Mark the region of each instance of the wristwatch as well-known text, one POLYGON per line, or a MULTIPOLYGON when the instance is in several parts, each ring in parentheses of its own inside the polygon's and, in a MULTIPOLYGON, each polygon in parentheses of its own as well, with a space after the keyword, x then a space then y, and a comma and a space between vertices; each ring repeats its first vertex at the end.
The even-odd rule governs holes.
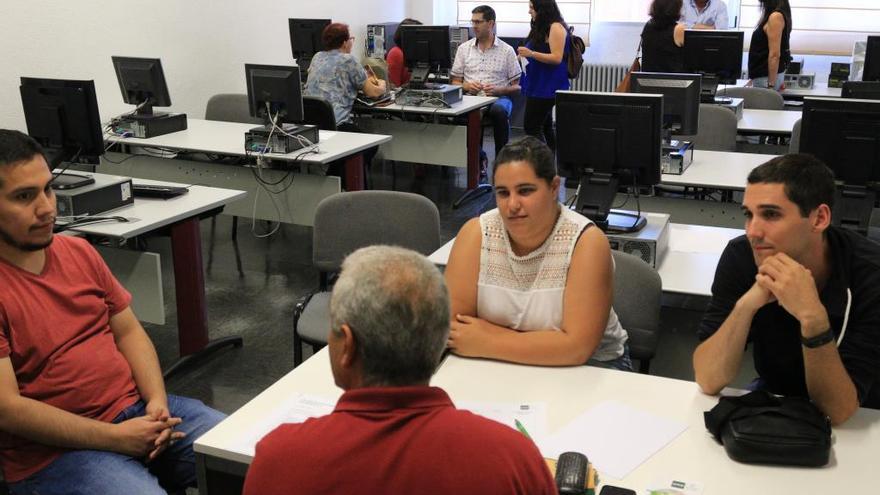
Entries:
POLYGON ((820 347, 829 343, 833 342, 835 337, 833 332, 830 328, 822 333, 816 336, 808 338, 801 336, 802 345, 808 348, 812 349, 820 347))

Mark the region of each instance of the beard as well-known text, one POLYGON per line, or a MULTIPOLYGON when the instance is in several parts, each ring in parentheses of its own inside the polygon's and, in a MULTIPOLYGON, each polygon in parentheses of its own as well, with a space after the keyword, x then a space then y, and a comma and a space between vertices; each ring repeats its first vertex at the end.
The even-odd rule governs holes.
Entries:
POLYGON ((32 252, 41 250, 47 247, 51 244, 55 234, 50 234, 47 240, 40 242, 22 242, 16 239, 9 233, 0 226, 0 241, 10 246, 23 251, 32 252))

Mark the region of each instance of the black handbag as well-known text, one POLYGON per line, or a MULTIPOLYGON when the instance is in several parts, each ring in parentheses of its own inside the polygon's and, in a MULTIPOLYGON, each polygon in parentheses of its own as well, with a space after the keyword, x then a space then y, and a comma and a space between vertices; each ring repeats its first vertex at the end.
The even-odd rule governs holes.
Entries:
POLYGON ((831 444, 831 426, 827 417, 807 399, 796 397, 778 397, 764 391, 755 391, 739 397, 721 397, 718 404, 709 411, 704 412, 705 426, 724 447, 729 457, 739 462, 817 467, 826 465, 829 460, 831 444))

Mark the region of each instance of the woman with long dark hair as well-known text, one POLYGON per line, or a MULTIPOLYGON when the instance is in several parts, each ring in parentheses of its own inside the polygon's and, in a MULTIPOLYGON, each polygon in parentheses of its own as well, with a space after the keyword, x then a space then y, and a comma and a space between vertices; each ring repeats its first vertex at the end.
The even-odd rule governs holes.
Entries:
POLYGON ((682 8, 682 0, 653 0, 649 12, 650 19, 645 25, 641 34, 642 50, 641 69, 646 72, 683 72, 683 56, 682 47, 684 43, 685 24, 678 22, 682 8))
POLYGON ((405 58, 401 46, 401 31, 400 26, 411 25, 420 25, 423 23, 413 18, 406 18, 400 22, 396 31, 393 37, 394 46, 387 52, 386 58, 388 78, 393 85, 397 87, 405 85, 410 80, 411 76, 410 72, 405 65, 405 58))
POLYGON ((791 10, 788 0, 759 0, 762 8, 762 15, 752 35, 749 52, 748 63, 749 77, 753 86, 775 89, 781 91, 784 87, 784 73, 792 59, 790 49, 790 36, 792 27, 791 16, 791 10))
POLYGON ((519 56, 529 60, 521 83, 522 92, 526 99, 524 118, 524 126, 526 134, 538 137, 555 150, 555 134, 553 129, 551 112, 555 102, 555 94, 557 90, 564 90, 570 87, 565 60, 568 50, 568 29, 555 0, 530 0, 529 11, 531 18, 531 29, 525 46, 521 46, 517 50, 519 56))

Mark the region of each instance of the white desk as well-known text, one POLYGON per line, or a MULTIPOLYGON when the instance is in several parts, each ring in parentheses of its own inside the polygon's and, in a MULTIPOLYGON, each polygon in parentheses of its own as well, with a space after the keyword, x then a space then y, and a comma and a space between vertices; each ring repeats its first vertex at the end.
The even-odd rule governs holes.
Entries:
MULTIPOLYGON (((147 139, 127 138, 112 136, 106 137, 107 141, 126 145, 154 147, 185 151, 194 151, 221 155, 246 156, 244 145, 244 133, 255 127, 254 124, 213 121, 192 118, 188 118, 186 130, 147 139)), ((303 163, 324 164, 341 159, 345 159, 346 187, 349 191, 363 189, 363 150, 391 141, 391 136, 328 131, 319 131, 319 154, 305 154, 307 150, 300 150, 287 154, 269 153, 264 156, 270 159, 289 162, 294 161, 303 163)))
MULTIPOLYGON (((659 262, 657 270, 661 278, 662 288, 664 292, 710 297, 716 266, 725 247, 730 240, 745 233, 740 229, 671 223, 670 228, 668 249, 659 262)), ((455 239, 453 238, 429 256, 431 262, 439 266, 446 266, 455 239)))
POLYGON ((439 108, 393 105, 378 107, 355 106, 354 112, 363 115, 377 114, 382 116, 407 115, 425 115, 433 117, 461 117, 466 121, 465 125, 453 125, 435 122, 420 122, 379 118, 360 118, 357 123, 366 131, 394 135, 393 141, 383 144, 381 150, 383 157, 390 160, 467 168, 467 191, 478 189, 480 168, 481 118, 481 109, 492 104, 497 98, 464 95, 462 101, 449 108, 439 108))
POLYGON ((745 188, 747 176, 751 170, 775 157, 777 155, 747 153, 695 150, 693 163, 681 175, 667 174, 661 174, 661 185, 667 185, 701 187, 737 190, 741 190, 745 188))
MULTIPOLYGON (((165 371, 166 376, 183 366, 221 346, 231 344, 240 345, 241 338, 229 338, 209 341, 206 310, 205 289, 200 231, 200 216, 207 214, 218 214, 226 204, 238 200, 247 194, 243 191, 193 185, 186 194, 165 200, 156 198, 136 198, 133 204, 109 211, 105 214, 126 217, 130 221, 122 223, 98 223, 74 228, 70 231, 91 235, 125 239, 167 228, 170 232, 174 272, 178 327, 180 361, 165 371)), ((136 178, 133 183, 167 183, 136 178)), ((171 184, 185 186, 186 184, 171 184)))
MULTIPOLYGON (((834 429, 833 459, 826 468, 812 469, 745 465, 730 460, 704 427, 703 412, 716 404, 718 399, 700 393, 696 383, 585 366, 569 367, 538 367, 448 356, 431 383, 444 388, 454 401, 511 402, 545 402, 548 406, 548 429, 551 434, 586 410, 606 400, 615 400, 634 408, 688 424, 688 429, 623 479, 617 480, 600 472, 600 482, 633 488, 639 493, 657 480, 673 478, 704 483, 704 495, 810 493, 867 493, 875 480, 876 460, 880 454, 880 410, 860 409, 844 426, 834 429)), ((296 392, 335 398, 342 392, 334 386, 327 353, 324 349, 278 381, 195 442, 200 494, 214 493, 219 483, 231 493, 252 460, 253 444, 242 444, 242 438, 257 425, 272 421, 273 412, 296 392)), ((589 439, 584 439, 584 452, 589 456, 589 439)))
POLYGON ((737 130, 738 134, 771 134, 787 136, 791 135, 795 122, 801 118, 801 111, 775 110, 744 109, 742 118, 737 123, 737 130))

